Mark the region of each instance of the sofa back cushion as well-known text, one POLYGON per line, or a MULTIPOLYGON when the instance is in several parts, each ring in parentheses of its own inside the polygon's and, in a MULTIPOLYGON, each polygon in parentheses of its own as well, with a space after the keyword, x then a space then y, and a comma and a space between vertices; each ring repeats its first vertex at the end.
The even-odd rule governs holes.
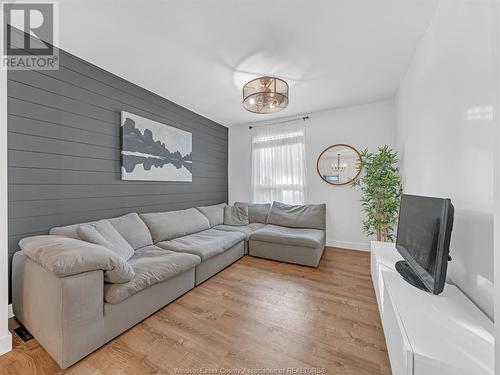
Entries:
POLYGON ((248 207, 248 221, 251 223, 261 223, 266 224, 269 211, 271 207, 270 203, 263 204, 253 203, 239 202, 235 202, 234 206, 244 207, 244 206, 248 207))
MULTIPOLYGON (((126 241, 132 246, 134 250, 150 245, 153 243, 150 231, 146 225, 137 213, 131 213, 117 217, 108 219, 107 219, 126 241)), ((93 221, 91 222, 86 222, 69 225, 68 226, 56 227, 51 228, 49 232, 52 235, 57 235, 64 236, 76 239, 82 239, 78 233, 78 227, 85 225, 95 225, 98 221, 93 221)))
POLYGON ((86 222, 80 223, 64 226, 58 227, 54 227, 49 230, 49 235, 54 235, 68 237, 75 239, 80 239, 80 238, 77 231, 79 226, 84 225, 92 225, 96 223, 96 221, 91 221, 93 222, 86 222))
POLYGON ((125 215, 109 219, 109 221, 126 241, 136 250, 143 247, 148 246, 153 244, 152 236, 147 226, 137 213, 130 213, 125 215))
POLYGON ((134 249, 120 234, 108 220, 103 219, 94 224, 80 225, 77 230, 78 235, 82 240, 105 247, 126 260, 130 259, 134 254, 134 249))
POLYGON ((326 204, 304 205, 290 205, 274 201, 272 205, 266 223, 288 227, 317 229, 324 230, 326 229, 326 204))
POLYGON ((196 209, 202 213, 208 220, 211 228, 218 225, 222 225, 224 221, 224 207, 228 205, 225 203, 214 205, 208 206, 196 207, 196 209))
POLYGON ((205 230, 211 228, 208 219, 201 212, 194 208, 190 208, 190 209, 166 212, 141 214, 140 216, 150 230, 154 243, 169 240, 205 230))

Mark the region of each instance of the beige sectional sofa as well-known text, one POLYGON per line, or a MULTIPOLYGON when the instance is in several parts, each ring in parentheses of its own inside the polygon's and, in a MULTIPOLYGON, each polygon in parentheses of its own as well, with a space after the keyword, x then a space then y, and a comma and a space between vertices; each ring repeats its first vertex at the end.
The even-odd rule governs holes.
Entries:
POLYGON ((246 254, 317 267, 325 244, 325 205, 291 206, 275 202, 271 205, 236 203, 248 216, 248 222, 238 226, 224 224, 224 212, 226 204, 194 208, 178 211, 140 214, 134 213, 95 222, 52 228, 49 235, 30 237, 20 241, 21 250, 15 253, 12 267, 13 309, 17 319, 26 327, 62 368, 67 368, 96 349, 242 257, 246 254))

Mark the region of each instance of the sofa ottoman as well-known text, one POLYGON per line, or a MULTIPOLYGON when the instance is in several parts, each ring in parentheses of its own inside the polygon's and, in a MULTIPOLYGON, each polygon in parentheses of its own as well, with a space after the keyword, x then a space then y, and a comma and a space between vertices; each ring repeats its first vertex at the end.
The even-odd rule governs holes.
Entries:
POLYGON ((250 255, 270 259, 291 263, 317 267, 321 258, 325 244, 325 232, 321 230, 301 228, 291 228, 272 225, 268 225, 258 230, 250 236, 250 255))
POLYGON ((249 240, 249 255, 264 258, 309 266, 317 267, 319 263, 324 250, 326 238, 326 208, 325 204, 313 205, 289 205, 274 201, 267 218, 267 224, 250 235, 249 240))

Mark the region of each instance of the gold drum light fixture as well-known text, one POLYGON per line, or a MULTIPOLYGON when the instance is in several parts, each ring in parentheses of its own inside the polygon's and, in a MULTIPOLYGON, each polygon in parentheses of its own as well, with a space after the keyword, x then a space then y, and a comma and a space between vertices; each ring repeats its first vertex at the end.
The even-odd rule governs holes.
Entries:
POLYGON ((287 83, 283 79, 272 77, 260 77, 250 81, 243 86, 243 105, 245 109, 251 112, 261 114, 274 113, 282 110, 287 107, 289 100, 289 88, 287 83))

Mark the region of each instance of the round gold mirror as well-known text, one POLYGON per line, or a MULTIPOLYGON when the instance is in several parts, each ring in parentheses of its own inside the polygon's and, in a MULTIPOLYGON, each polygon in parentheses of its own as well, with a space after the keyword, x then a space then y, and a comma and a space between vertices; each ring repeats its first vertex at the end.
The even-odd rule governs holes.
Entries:
POLYGON ((317 160, 317 171, 321 178, 326 182, 332 185, 345 185, 354 181, 359 175, 361 171, 359 165, 361 158, 360 153, 352 146, 345 144, 335 144, 325 149, 319 156, 317 160))

